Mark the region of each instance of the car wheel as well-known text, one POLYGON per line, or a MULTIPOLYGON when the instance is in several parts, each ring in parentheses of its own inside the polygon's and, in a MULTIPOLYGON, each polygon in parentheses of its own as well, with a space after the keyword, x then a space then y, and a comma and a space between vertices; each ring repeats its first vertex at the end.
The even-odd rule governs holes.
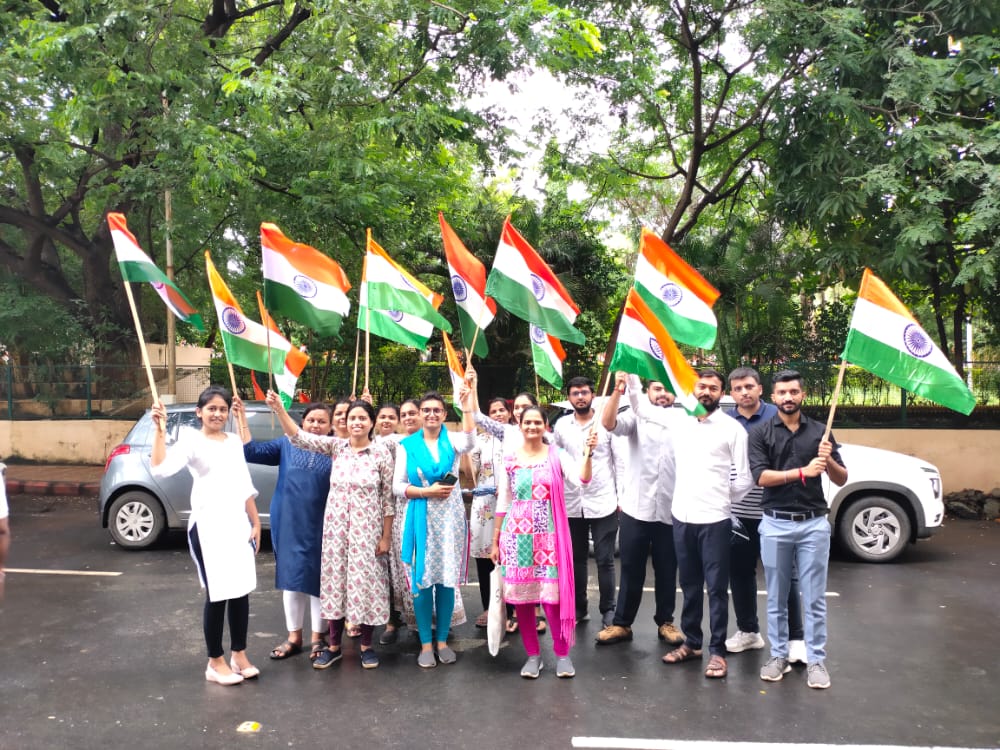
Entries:
POLYGON ((109 530, 115 542, 122 547, 128 549, 141 549, 149 547, 160 538, 166 527, 164 511, 156 498, 144 491, 133 490, 124 493, 112 503, 109 513, 109 530))
POLYGON ((865 562, 888 562, 899 556, 911 538, 911 521, 904 508, 896 501, 880 496, 868 496, 854 502, 840 514, 838 522, 838 540, 854 557, 865 562))

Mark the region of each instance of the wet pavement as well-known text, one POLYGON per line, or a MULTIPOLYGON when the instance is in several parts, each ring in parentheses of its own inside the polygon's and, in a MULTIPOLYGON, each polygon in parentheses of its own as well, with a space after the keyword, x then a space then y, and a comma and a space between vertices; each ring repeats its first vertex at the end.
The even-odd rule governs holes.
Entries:
MULTIPOLYGON (((833 557, 828 588, 831 690, 808 690, 802 666, 778 683, 763 683, 758 676, 766 651, 730 655, 726 680, 706 680, 702 662, 663 666, 647 594, 631 643, 596 648, 599 615, 579 626, 573 656, 578 676, 570 681, 555 678, 549 637, 542 640, 547 667, 536 682, 517 676, 525 655, 518 638, 490 658, 481 632, 470 623, 457 629, 453 643, 459 663, 425 671, 416 668, 416 642, 404 636, 399 646, 380 648, 381 668, 362 671, 354 642, 345 644, 345 658, 326 671, 312 670, 305 654, 274 663, 266 653, 284 637, 280 595, 271 588, 275 564, 268 551, 258 557, 258 591, 251 596, 250 655, 263 671, 261 678, 230 689, 206 683, 200 620, 203 600, 182 534, 173 534, 157 549, 129 554, 114 545, 96 517, 96 498, 11 497, 13 539, 5 599, 0 605, 0 749, 146 747, 150 748, 279 747, 422 748, 569 748, 583 737, 726 742, 864 744, 985 748, 1000 746, 1000 723, 995 704, 1000 682, 1000 650, 995 646, 999 616, 1000 524, 950 521, 932 540, 910 547, 898 563, 876 567, 833 557), (238 732, 244 721, 261 725, 255 733, 238 732)), ((478 588, 462 589, 471 616, 478 612, 478 588)))

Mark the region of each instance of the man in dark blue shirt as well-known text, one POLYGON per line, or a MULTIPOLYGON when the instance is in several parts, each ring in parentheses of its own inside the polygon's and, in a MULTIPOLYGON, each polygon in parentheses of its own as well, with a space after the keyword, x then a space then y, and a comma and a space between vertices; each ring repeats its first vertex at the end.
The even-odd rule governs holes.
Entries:
POLYGON ((801 374, 786 369, 773 377, 772 400, 778 408, 778 414, 752 428, 749 438, 749 459, 752 476, 764 489, 761 505, 763 517, 759 528, 768 595, 768 634, 771 645, 771 657, 761 670, 762 680, 779 681, 790 669, 788 662, 788 617, 786 605, 789 594, 793 562, 797 565, 801 585, 807 658, 807 685, 813 688, 828 688, 831 682, 825 665, 826 649, 826 601, 825 596, 830 544, 830 529, 821 477, 825 473, 834 484, 841 486, 847 481, 847 472, 831 434, 827 439, 824 425, 803 415, 800 410, 804 395, 801 374))

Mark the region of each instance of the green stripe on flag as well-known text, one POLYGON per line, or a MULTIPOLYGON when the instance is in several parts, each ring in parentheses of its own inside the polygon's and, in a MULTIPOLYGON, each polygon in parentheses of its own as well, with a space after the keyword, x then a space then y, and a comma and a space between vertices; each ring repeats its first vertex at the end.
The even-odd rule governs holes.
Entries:
MULTIPOLYGON (((245 367, 249 369, 265 372, 269 371, 268 348, 229 333, 224 330, 220 329, 227 358, 231 364, 245 367)), ((277 374, 285 372, 284 361, 287 352, 271 347, 270 372, 277 374)))
POLYGON ((881 342, 862 333, 856 329, 850 329, 842 357, 849 362, 866 370, 898 386, 946 407, 967 415, 971 413, 976 403, 975 398, 961 379, 954 371, 948 371, 932 365, 897 348, 881 342))
POLYGON ((393 310, 414 315, 447 332, 452 332, 451 325, 433 306, 423 295, 416 291, 403 290, 389 283, 368 281, 368 305, 373 310, 393 310))
POLYGON ((640 283, 636 283, 634 288, 643 300, 660 321, 674 340, 699 348, 712 348, 715 344, 717 327, 705 322, 685 317, 678 314, 658 296, 640 283))
POLYGON ((516 316, 539 326, 550 335, 563 341, 569 341, 581 345, 585 344, 585 335, 573 326, 565 316, 557 310, 540 305, 531 290, 505 275, 494 266, 488 278, 486 290, 486 295, 491 297, 516 316))
MULTIPOLYGON (((466 350, 471 343, 477 326, 477 323, 461 305, 457 305, 457 309, 463 346, 466 350)), ((485 358, 489 352, 488 346, 485 335, 485 331, 480 330, 476 340, 474 354, 481 358, 485 358)))
POLYGON ((271 312, 280 314, 310 328, 322 335, 338 335, 342 324, 342 316, 334 312, 319 309, 305 300, 293 289, 283 284, 265 279, 264 284, 264 295, 265 303, 271 312))

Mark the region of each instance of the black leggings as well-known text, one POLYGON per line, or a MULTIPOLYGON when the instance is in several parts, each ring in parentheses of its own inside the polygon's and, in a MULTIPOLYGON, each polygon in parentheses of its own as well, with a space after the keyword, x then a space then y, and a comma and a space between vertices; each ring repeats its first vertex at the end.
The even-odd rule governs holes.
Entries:
MULTIPOLYGON (((249 619, 249 594, 238 598, 213 602, 209 597, 207 587, 203 618, 203 630, 209 658, 218 658, 224 656, 223 641, 223 634, 227 608, 232 651, 242 651, 246 650, 249 619)), ((189 531, 189 539, 192 551, 204 577, 205 567, 196 523, 189 531)))

